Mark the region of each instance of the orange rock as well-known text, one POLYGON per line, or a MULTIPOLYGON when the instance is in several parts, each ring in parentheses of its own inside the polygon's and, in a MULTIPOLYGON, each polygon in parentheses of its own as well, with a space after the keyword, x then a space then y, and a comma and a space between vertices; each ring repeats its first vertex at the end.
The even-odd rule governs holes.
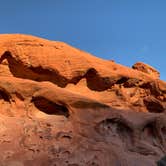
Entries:
POLYGON ((132 68, 143 72, 148 74, 152 76, 153 76, 153 77, 158 79, 160 77, 160 73, 154 68, 151 66, 141 62, 138 62, 132 66, 132 68))
POLYGON ((0 104, 1 108, 0 117, 0 165, 40 166, 45 165, 69 165, 77 165, 82 166, 89 165, 110 166, 119 165, 130 166, 136 164, 143 166, 151 166, 165 154, 166 148, 166 118, 165 114, 166 102, 166 82, 159 80, 159 72, 150 66, 142 63, 136 63, 133 67, 133 69, 117 64, 113 61, 101 59, 61 42, 51 41, 27 35, 22 35, 18 34, 10 35, 5 35, 0 35, 0 104))

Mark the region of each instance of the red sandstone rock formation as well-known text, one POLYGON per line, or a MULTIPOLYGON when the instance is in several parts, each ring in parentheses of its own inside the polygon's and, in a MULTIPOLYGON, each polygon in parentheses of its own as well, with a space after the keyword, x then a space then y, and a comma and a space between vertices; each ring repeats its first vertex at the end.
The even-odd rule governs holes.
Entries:
POLYGON ((132 66, 132 68, 143 72, 147 73, 155 78, 159 78, 160 76, 160 74, 157 70, 150 66, 141 62, 138 62, 132 66))
POLYGON ((61 42, 50 41, 31 36, 23 35, 0 35, 0 122, 0 165, 5 166, 110 166, 154 166, 159 159, 166 153, 166 117, 165 113, 166 103, 166 82, 159 80, 159 73, 153 68, 142 63, 135 64, 132 68, 125 67, 114 62, 101 59, 61 42))

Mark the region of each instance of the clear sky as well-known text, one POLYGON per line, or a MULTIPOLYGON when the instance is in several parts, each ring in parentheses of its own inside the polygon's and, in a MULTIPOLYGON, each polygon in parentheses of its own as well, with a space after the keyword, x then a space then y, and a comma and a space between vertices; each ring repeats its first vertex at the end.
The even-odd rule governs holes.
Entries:
POLYGON ((69 44, 103 58, 106 59, 112 59, 121 64, 128 66, 133 66, 131 65, 138 61, 142 61, 151 65, 158 69, 161 74, 161 79, 166 80, 166 73, 165 69, 166 65, 166 0, 0 0, 0 33, 19 33, 30 34, 49 39, 67 42, 69 44))

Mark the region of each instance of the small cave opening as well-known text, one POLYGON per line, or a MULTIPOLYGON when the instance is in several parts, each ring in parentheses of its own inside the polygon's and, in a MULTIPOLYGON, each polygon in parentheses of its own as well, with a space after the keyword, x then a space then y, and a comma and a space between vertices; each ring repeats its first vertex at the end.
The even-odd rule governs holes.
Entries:
POLYGON ((117 80, 116 84, 121 84, 125 83, 130 79, 126 77, 121 77, 121 78, 117 80))
POLYGON ((33 102, 36 108, 37 108, 41 111, 49 115, 58 115, 62 116, 69 117, 69 111, 66 106, 57 104, 43 97, 34 97, 32 100, 32 104, 33 102))
POLYGON ((156 122, 151 122, 147 124, 146 124, 143 129, 142 138, 142 139, 152 145, 155 145, 156 143, 159 144, 160 140, 159 142, 159 138, 156 130, 155 123, 156 122))
POLYGON ((132 130, 125 121, 121 120, 122 119, 118 119, 114 118, 116 119, 108 119, 104 120, 98 124, 97 128, 96 128, 99 133, 106 137, 110 137, 114 138, 118 137, 120 138, 122 142, 124 142, 129 145, 130 144, 132 143, 132 130))
POLYGON ((0 90, 0 101, 2 99, 7 102, 10 102, 10 97, 8 93, 3 90, 0 90))
POLYGON ((144 128, 143 131, 145 135, 145 137, 149 137, 147 138, 151 137, 155 137, 154 126, 154 124, 153 123, 149 123, 151 124, 147 124, 144 128))
POLYGON ((100 75, 95 69, 91 68, 92 69, 89 69, 85 75, 85 77, 87 81, 87 85, 89 89, 96 91, 102 91, 106 90, 111 87, 111 85, 110 78, 108 77, 104 77, 100 76, 100 75))

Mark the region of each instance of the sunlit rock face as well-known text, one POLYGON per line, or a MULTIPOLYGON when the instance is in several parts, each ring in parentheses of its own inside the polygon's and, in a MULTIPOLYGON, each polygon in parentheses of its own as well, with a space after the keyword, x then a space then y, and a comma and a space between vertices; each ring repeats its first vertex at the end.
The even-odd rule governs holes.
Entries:
POLYGON ((16 35, 0 35, 0 165, 3 166, 154 166, 166 154, 166 117, 165 113, 166 103, 166 83, 160 80, 158 71, 148 65, 139 62, 130 68, 117 64, 113 61, 104 60, 72 47, 62 42, 50 41, 32 36, 15 34, 16 35))

